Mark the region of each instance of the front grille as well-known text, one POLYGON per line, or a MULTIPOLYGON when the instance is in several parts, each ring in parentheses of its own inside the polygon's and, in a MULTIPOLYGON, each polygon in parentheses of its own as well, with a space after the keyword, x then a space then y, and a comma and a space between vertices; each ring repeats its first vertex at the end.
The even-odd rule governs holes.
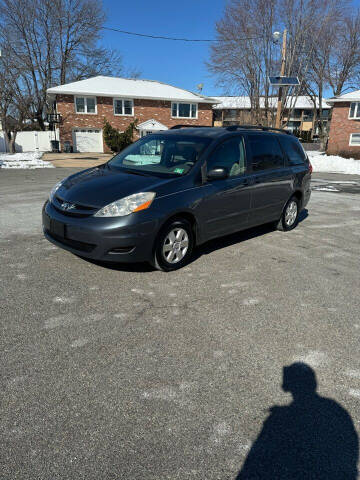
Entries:
POLYGON ((76 203, 70 202, 56 195, 52 203, 55 209, 62 214, 67 216, 76 217, 87 217, 92 215, 97 212, 98 209, 90 206, 76 203), (72 208, 70 209, 66 209, 62 207, 63 203, 71 204, 72 208))
POLYGON ((94 244, 92 244, 73 240, 61 237, 57 235, 56 235, 48 230, 46 230, 47 235, 52 238, 56 241, 63 244, 80 251, 87 252, 91 252, 97 246, 94 244))
POLYGON ((84 213, 76 210, 75 209, 69 210, 71 211, 64 210, 60 208, 54 203, 53 202, 53 206, 55 209, 56 210, 63 215, 71 217, 75 217, 79 218, 88 217, 92 215, 93 214, 88 213, 84 213))

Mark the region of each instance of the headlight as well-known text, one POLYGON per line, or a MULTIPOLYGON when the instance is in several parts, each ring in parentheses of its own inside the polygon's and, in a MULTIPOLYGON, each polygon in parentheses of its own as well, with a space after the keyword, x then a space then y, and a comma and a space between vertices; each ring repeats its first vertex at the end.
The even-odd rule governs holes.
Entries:
POLYGON ((55 184, 53 188, 52 188, 50 192, 49 197, 50 202, 52 202, 55 194, 56 192, 60 187, 64 181, 66 179, 64 179, 55 184))
POLYGON ((94 216, 99 217, 119 217, 128 215, 135 212, 149 208, 156 195, 154 192, 143 192, 141 193, 133 194, 122 199, 116 201, 110 204, 105 206, 98 211, 94 216))

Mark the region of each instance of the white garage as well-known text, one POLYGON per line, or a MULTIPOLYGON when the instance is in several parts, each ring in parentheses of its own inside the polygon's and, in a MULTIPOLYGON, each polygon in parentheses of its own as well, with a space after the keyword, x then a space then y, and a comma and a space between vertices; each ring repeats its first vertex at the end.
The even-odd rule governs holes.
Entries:
POLYGON ((73 131, 73 143, 75 152, 94 152, 103 153, 103 144, 102 129, 75 128, 73 131))

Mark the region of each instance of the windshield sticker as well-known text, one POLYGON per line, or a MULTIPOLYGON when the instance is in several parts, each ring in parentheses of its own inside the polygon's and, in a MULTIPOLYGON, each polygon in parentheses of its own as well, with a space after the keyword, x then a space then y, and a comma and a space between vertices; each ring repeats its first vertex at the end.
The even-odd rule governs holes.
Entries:
POLYGON ((184 170, 183 168, 175 168, 174 171, 174 173, 178 173, 181 174, 185 171, 184 170))

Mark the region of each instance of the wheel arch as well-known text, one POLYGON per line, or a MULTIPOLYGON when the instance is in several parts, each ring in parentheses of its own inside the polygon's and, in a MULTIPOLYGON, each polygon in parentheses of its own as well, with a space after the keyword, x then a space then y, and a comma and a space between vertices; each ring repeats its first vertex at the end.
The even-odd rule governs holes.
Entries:
POLYGON ((296 197, 300 204, 299 212, 302 208, 303 200, 303 194, 301 190, 298 189, 291 193, 291 194, 288 198, 284 204, 282 209, 280 218, 281 218, 288 203, 292 197, 296 197))
POLYGON ((194 243, 196 246, 199 234, 198 227, 198 222, 193 212, 183 210, 181 211, 175 212, 170 215, 164 220, 159 229, 159 233, 167 224, 177 219, 184 219, 188 221, 191 225, 194 236, 194 243))
POLYGON ((299 200, 300 204, 301 205, 302 205, 303 199, 303 192, 300 190, 295 190, 294 192, 289 199, 293 197, 294 196, 299 200))
POLYGON ((302 207, 303 199, 303 195, 302 191, 297 189, 298 190, 293 191, 286 201, 283 206, 282 213, 282 215, 284 211, 286 207, 286 206, 292 197, 296 197, 297 199, 300 203, 300 210, 302 207))

